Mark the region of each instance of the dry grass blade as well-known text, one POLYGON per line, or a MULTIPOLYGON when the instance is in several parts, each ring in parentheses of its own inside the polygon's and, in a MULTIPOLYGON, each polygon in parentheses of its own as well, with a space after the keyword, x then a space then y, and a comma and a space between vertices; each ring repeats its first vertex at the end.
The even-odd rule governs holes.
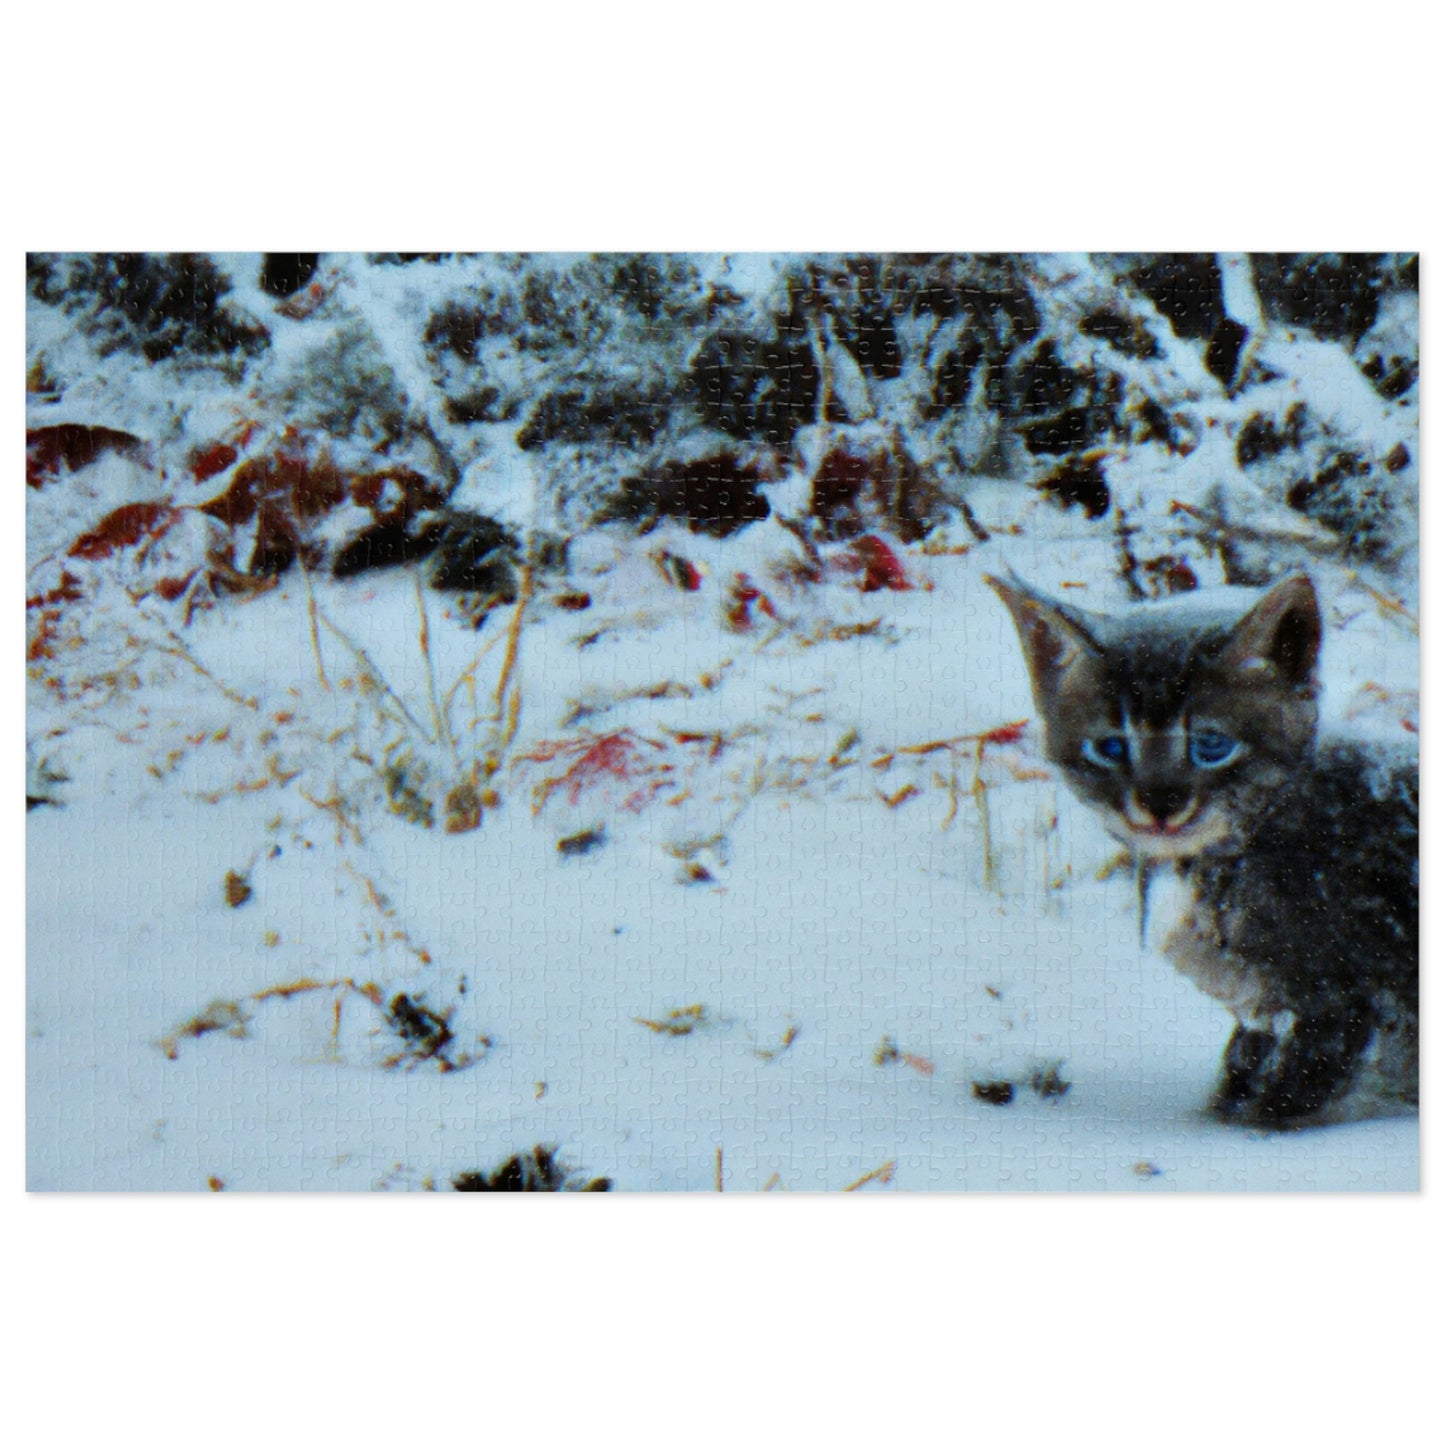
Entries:
POLYGON ((985 741, 981 738, 976 747, 972 782, 969 788, 978 812, 982 836, 983 880, 985 888, 993 889, 996 882, 996 870, 993 845, 991 815, 988 800, 988 787, 982 775, 985 741))
POLYGON ((425 739, 429 736, 426 730, 411 712, 403 700, 384 678, 367 653, 324 614, 319 613, 321 623, 348 648, 361 666, 366 681, 394 703, 417 737, 425 739))
POLYGON ((436 740, 444 744, 455 762, 457 755, 457 749, 440 702, 429 637, 429 621, 419 572, 412 575, 419 618, 419 645, 425 668, 428 690, 428 698, 436 740))
POLYGON ((896 1161, 890 1160, 844 1187, 841 1192, 857 1192, 870 1183, 876 1182, 886 1184, 892 1182, 896 1169, 896 1161))
POLYGON ((679 1009, 671 1010, 662 1020, 637 1017, 633 1021, 655 1033, 678 1037, 686 1036, 709 1021, 706 1005, 695 1004, 679 1009))
POLYGON ((522 621, 532 594, 533 582, 532 569, 524 564, 520 569, 520 583, 517 601, 507 631, 507 642, 495 698, 494 722, 506 722, 501 743, 503 750, 510 743, 515 733, 520 711, 519 690, 512 685, 518 659, 522 621))
POLYGON ((310 638, 318 678, 324 691, 330 692, 331 687, 325 668, 319 639, 318 620, 319 613, 310 576, 310 571, 303 555, 300 559, 300 569, 306 601, 310 638))
POLYGON ((228 687, 197 659, 181 638, 169 628, 165 628, 168 643, 145 643, 141 645, 156 651, 179 658, 189 664, 200 675, 213 685, 230 701, 251 711, 259 711, 259 699, 245 696, 228 687))
POLYGON ((1419 620, 1399 602, 1380 591, 1361 578, 1357 572, 1352 571, 1348 574, 1351 582, 1368 595, 1385 614, 1400 618, 1414 635, 1419 635, 1419 620))

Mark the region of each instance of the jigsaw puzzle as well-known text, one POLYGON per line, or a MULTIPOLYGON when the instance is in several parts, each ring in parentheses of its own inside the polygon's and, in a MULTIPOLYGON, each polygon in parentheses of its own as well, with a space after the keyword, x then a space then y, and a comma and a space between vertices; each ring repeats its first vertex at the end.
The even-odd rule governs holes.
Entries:
POLYGON ((1379 1191, 1417 1189, 1418 259, 1402 254, 214 254, 32 254, 27 261, 27 1147, 31 1190, 1379 1191))

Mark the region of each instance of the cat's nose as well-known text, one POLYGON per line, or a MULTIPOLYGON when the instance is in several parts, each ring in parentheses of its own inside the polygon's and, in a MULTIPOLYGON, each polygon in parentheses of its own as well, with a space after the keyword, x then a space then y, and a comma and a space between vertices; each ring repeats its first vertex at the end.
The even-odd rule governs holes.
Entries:
POLYGON ((1188 805, 1191 795, 1187 788, 1154 785, 1136 788, 1134 794, 1137 805, 1160 823, 1166 823, 1177 815, 1188 805))

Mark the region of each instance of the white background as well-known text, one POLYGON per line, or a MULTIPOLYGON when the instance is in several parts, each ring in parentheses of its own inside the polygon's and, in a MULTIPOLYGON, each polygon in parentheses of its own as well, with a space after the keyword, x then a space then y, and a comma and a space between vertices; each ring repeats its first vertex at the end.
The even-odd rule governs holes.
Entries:
MULTIPOLYGON (((931 6, 626 5, 613 1, 534 15, 412 4, 363 21, 332 7, 65 6, 5 22, 6 341, 12 387, 6 444, 19 469, 23 249, 366 249, 1422 249, 1427 350, 1434 333, 1434 246, 1440 239, 1438 45, 1403 8, 1125 5, 931 6)), ((141 1433, 221 1440, 416 1437, 837 1440, 974 1436, 991 1441, 1152 1436, 1173 1441, 1413 1439, 1430 1417, 1441 1285, 1433 1071, 1427 1069, 1425 1193, 1420 1198, 540 1197, 477 1205, 462 1198, 24 1197, 22 956, 7 954, 5 1319, 14 1378, 5 1411, 24 1438, 76 1439, 141 1433)), ((8 656, 19 659, 23 489, 15 478, 6 547, 8 656)), ((12 939, 20 937, 24 866, 17 797, 2 870, 12 939)), ((0 744, 18 793, 24 711, 16 666, 0 744)), ((1427 786, 1426 899, 1437 888, 1434 788, 1427 786)), ((1439 932, 1428 910, 1421 958, 1433 959, 1439 932)))

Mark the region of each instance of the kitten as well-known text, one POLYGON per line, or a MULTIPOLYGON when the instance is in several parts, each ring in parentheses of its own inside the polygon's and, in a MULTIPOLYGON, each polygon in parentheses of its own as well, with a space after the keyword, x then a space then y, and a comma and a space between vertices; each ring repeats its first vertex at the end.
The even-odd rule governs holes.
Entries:
POLYGON ((1228 589, 1220 603, 1189 595, 1111 615, 1092 614, 1046 598, 1015 580, 986 579, 1013 615, 1027 661, 1048 757, 1076 793, 1132 851, 1141 872, 1141 908, 1151 879, 1169 875, 1183 897, 1163 949, 1176 967, 1236 1016, 1212 1107, 1220 1117, 1255 1126, 1293 1127, 1411 1111, 1418 1103, 1418 751, 1316 737, 1321 612, 1310 579, 1297 574, 1263 592, 1228 589))

